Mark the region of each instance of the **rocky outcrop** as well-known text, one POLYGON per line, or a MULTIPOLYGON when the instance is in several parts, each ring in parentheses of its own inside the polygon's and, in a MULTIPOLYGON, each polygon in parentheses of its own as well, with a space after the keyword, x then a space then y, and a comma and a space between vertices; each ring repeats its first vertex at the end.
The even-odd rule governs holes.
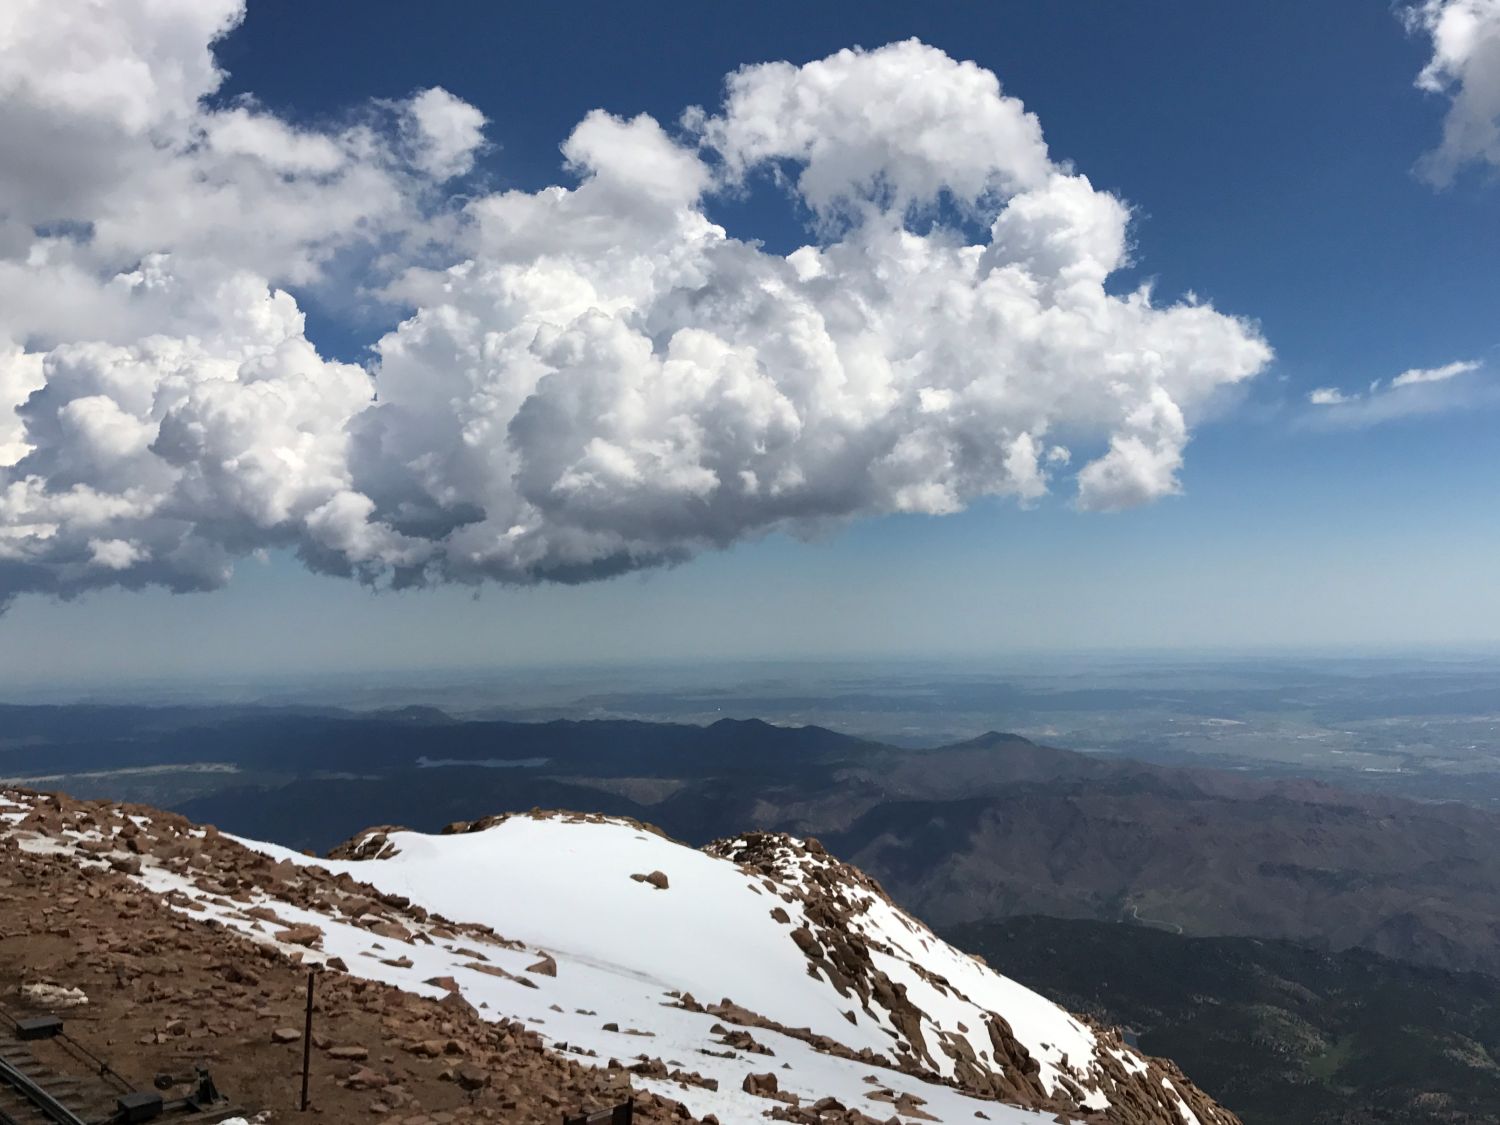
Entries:
MULTIPOLYGON (((765 891, 783 903, 769 910, 773 918, 787 927, 787 937, 804 955, 810 973, 821 974, 853 1006, 847 1017, 884 1018, 901 1033, 894 1047, 896 1068, 931 1081, 947 1082, 968 1092, 1057 1114, 1125 1125, 1182 1125, 1184 1107, 1203 1125, 1238 1125, 1238 1118, 1199 1090, 1169 1061, 1142 1056, 1126 1045, 1118 1030, 1088 1023, 1098 1043, 1090 1060, 1073 1059, 1050 1088, 1042 1079, 1042 1067, 999 1012, 982 1014, 990 1050, 981 1055, 968 1036, 934 1028, 924 1011, 910 999, 908 988, 877 965, 877 956, 898 961, 940 993, 959 998, 958 988, 878 937, 879 927, 863 924, 877 904, 890 909, 908 926, 917 925, 896 907, 876 880, 830 856, 816 839, 800 840, 780 833, 751 833, 710 844, 704 851, 732 861, 761 880, 765 891), (1097 1109, 1101 1093, 1109 1106, 1097 1109)), ((736 1022, 768 1027, 769 1022, 742 1011, 736 1022)), ((939 940, 923 928, 914 936, 919 944, 937 944, 939 940)), ((733 1016, 733 1010, 716 1007, 708 1010, 733 1016)))

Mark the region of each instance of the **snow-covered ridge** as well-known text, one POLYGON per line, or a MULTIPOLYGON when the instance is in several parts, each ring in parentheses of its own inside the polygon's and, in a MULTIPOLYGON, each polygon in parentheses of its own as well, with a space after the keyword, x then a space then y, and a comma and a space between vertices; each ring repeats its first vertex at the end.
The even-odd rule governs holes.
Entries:
POLYGON ((35 795, 0 791, 0 829, 31 850, 71 849, 82 863, 111 864, 187 913, 219 921, 313 961, 438 999, 456 992, 487 1017, 525 1020, 559 1049, 587 1061, 634 1060, 639 1085, 723 1122, 792 1121, 1107 1121, 1143 1125, 1237 1125, 1169 1064, 1150 1059, 943 942, 896 906, 866 876, 830 857, 814 842, 758 833, 695 850, 629 820, 572 814, 497 816, 435 836, 395 829, 366 832, 325 861, 252 840, 232 841, 163 814, 89 823, 37 807, 35 795))

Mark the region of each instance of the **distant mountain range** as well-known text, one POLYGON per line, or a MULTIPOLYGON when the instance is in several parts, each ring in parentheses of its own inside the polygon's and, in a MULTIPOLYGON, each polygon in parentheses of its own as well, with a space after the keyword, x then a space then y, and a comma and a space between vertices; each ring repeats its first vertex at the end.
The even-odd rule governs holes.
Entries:
POLYGON ((809 727, 726 720, 707 726, 634 722, 459 722, 428 708, 361 714, 311 710, 0 708, 0 773, 11 777, 46 776, 46 787, 153 801, 245 835, 321 852, 371 822, 435 831, 446 822, 535 807, 569 807, 639 817, 694 845, 752 827, 815 836, 880 880, 897 900, 938 926, 997 920, 1019 914, 1141 921, 1192 935, 1238 935, 1291 939, 1331 949, 1360 947, 1414 963, 1500 973, 1500 816, 1469 807, 1347 793, 1315 782, 1257 780, 1232 773, 1152 765, 1055 749, 999 733, 932 750, 906 750, 809 727))

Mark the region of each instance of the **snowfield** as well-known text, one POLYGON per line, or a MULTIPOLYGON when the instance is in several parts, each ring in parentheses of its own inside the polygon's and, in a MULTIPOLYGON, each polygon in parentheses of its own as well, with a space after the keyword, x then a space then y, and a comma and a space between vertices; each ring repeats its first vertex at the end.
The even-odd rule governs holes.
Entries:
MULTIPOLYGON (((684 1103, 696 1117, 712 1114, 723 1124, 764 1121, 782 1102, 746 1089, 747 1076, 771 1073, 804 1107, 829 1097, 882 1121, 972 1122, 979 1119, 1006 1125, 1081 1120, 1085 1112, 1110 1109, 1112 1082, 1155 1082, 1166 1122, 1174 1108, 1183 1125, 1216 1125, 1197 1114, 1147 1060, 1040 996, 946 944, 814 844, 767 836, 724 842, 701 852, 626 820, 559 814, 517 815, 444 836, 394 830, 368 834, 345 848, 363 859, 318 859, 254 839, 238 843, 286 865, 322 868, 400 897, 438 917, 376 932, 375 919, 295 904, 266 891, 240 893, 234 900, 201 887, 194 871, 144 855, 132 878, 197 919, 215 919, 261 942, 284 944, 311 962, 338 960, 348 972, 435 999, 457 990, 483 1017, 521 1020, 584 1064, 660 1059, 665 1070, 636 1080, 642 1087, 684 1103), (962 1091, 995 1092, 990 1076, 1020 1081, 1018 1058, 1032 1071, 1030 1089, 1082 1104, 1076 1117, 1039 1112, 962 1091), (286 926, 316 925, 322 939, 288 944, 286 926), (991 1033, 1000 1025, 1024 1050, 1019 1055, 991 1033)), ((20 838, 21 847, 56 851, 88 833, 20 838)), ((14 797, 0 810, 0 831, 15 825, 24 806, 14 797)), ((76 852, 80 862, 104 862, 97 852, 76 852)))
MULTIPOLYGON (((715 1114, 723 1124, 762 1121, 775 1103, 741 1090, 747 1074, 775 1072, 781 1088, 810 1103, 828 1095, 883 1120, 893 1115, 893 1095, 912 1094, 924 1112, 944 1122, 983 1120, 1028 1125, 1051 1120, 1038 1113, 964 1095, 947 1087, 823 1052, 797 1038, 756 1027, 751 1034, 774 1054, 726 1053, 717 1016, 674 1008, 671 993, 688 993, 706 1004, 726 998, 791 1028, 806 1027, 851 1047, 886 1052, 892 1040, 873 1023, 850 1024, 841 1013, 850 1003, 808 974, 806 958, 770 914, 773 902, 761 885, 733 864, 618 821, 583 821, 515 816, 481 832, 446 837, 399 831, 386 837, 396 854, 379 860, 315 860, 286 848, 245 839, 239 842, 272 858, 344 872, 450 919, 487 924, 526 950, 485 950, 490 962, 538 985, 534 989, 464 966, 473 960, 438 947, 400 945, 399 952, 414 962, 409 970, 385 965, 398 951, 360 927, 277 906, 283 918, 325 928, 324 953, 341 957, 353 972, 437 998, 445 991, 422 981, 451 975, 468 1001, 483 1012, 523 1019, 555 1041, 607 1060, 649 1055, 719 1082, 719 1091, 646 1078, 640 1084, 684 1103, 696 1116, 715 1114), (558 962, 555 979, 525 974, 543 951, 558 962), (666 891, 630 877, 655 871, 668 876, 666 891)), ((156 890, 185 889, 160 873, 156 890)), ((1070 1020, 1055 1006, 1029 991, 1036 1004, 1070 1020)))

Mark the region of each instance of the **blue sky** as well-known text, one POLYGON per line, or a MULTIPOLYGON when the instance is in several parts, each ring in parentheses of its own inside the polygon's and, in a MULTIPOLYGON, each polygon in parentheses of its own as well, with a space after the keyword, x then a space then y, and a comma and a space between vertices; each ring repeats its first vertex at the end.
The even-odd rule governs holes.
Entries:
MULTIPOLYGON (((910 36, 988 69, 1039 119, 1052 154, 1133 206, 1132 265, 1108 283, 1119 294, 1149 279, 1164 303, 1191 291, 1258 325, 1276 359, 1196 423, 1176 494, 1124 512, 1080 512, 1061 489, 1024 511, 1010 498, 979 498, 958 514, 860 516, 805 542, 774 531, 671 567, 584 586, 460 586, 382 593, 304 569, 286 548, 241 563, 227 588, 204 594, 98 589, 66 602, 25 594, 0 619, 0 678, 241 675, 252 671, 745 656, 972 654, 1046 648, 1488 645, 1500 639, 1497 583, 1500 370, 1500 182, 1482 163, 1438 189, 1412 171, 1440 140, 1448 99, 1413 87, 1433 48, 1383 4, 1343 0, 1257 5, 994 4, 520 5, 365 3, 354 20, 343 6, 252 0, 246 20, 217 51, 229 79, 212 97, 223 108, 245 95, 281 119, 314 129, 348 119, 362 105, 439 85, 485 114, 488 145, 460 190, 535 189, 564 181, 558 145, 589 110, 650 114, 670 127, 687 105, 717 106, 726 72, 760 61, 808 62, 850 45, 872 48, 910 36), (1373 382, 1461 360, 1481 366, 1411 402, 1428 410, 1377 422, 1308 403, 1317 387, 1359 396, 1373 382)), ((360 311, 336 285, 290 286, 308 313, 308 337, 326 354, 361 363, 390 323, 360 311)), ((783 253, 808 240, 806 217, 765 184, 741 198, 709 200, 708 216, 783 253)))

